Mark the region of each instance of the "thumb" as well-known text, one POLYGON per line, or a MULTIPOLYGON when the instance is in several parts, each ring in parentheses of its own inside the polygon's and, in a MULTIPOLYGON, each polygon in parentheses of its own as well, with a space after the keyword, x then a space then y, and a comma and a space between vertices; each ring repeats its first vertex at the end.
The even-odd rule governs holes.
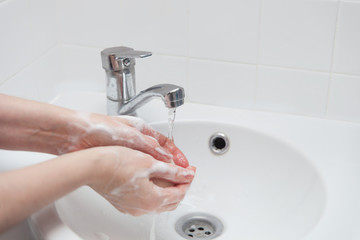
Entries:
POLYGON ((167 180, 168 181, 175 184, 182 184, 191 183, 194 178, 196 170, 196 168, 192 166, 185 168, 170 164, 158 161, 156 161, 153 165, 151 170, 150 177, 151 178, 167 180))

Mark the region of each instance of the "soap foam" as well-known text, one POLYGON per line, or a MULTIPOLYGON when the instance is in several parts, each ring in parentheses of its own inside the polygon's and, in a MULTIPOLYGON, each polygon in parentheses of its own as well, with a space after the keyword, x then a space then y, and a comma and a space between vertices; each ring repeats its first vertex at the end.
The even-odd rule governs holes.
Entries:
MULTIPOLYGON (((171 174, 178 175, 176 168, 171 167, 167 164, 159 161, 154 161, 151 167, 147 169, 143 169, 135 174, 133 176, 129 181, 111 190, 109 194, 106 195, 106 198, 111 201, 112 204, 124 213, 128 213, 129 210, 135 210, 144 214, 153 213, 162 208, 168 209, 178 204, 178 202, 182 194, 180 192, 177 197, 173 195, 169 198, 160 195, 165 194, 161 191, 161 187, 154 186, 153 190, 157 193, 161 200, 162 201, 157 203, 157 208, 151 211, 141 208, 132 206, 128 204, 122 203, 121 205, 117 203, 120 199, 124 197, 129 193, 135 194, 138 198, 143 199, 149 199, 148 192, 139 192, 140 187, 139 180, 143 178, 148 178, 154 173, 167 173, 171 174)), ((193 171, 184 171, 183 176, 193 175, 196 173, 193 171)))
MULTIPOLYGON (((76 150, 78 145, 84 137, 86 135, 91 134, 95 134, 98 132, 102 134, 102 136, 107 136, 114 141, 123 146, 133 148, 142 149, 146 148, 150 146, 149 139, 154 139, 155 144, 159 145, 158 141, 154 137, 146 136, 150 138, 145 139, 145 136, 141 133, 142 129, 146 126, 145 121, 137 117, 125 116, 109 118, 111 120, 110 123, 102 122, 101 123, 93 121, 90 114, 82 112, 78 112, 76 117, 80 120, 69 124, 73 126, 82 130, 82 134, 76 135, 69 135, 67 139, 69 143, 66 147, 64 147, 57 149, 59 155, 68 152, 76 150), (121 118, 126 120, 129 125, 117 120, 121 118)), ((169 159, 169 154, 164 151, 160 152, 161 151, 155 150, 169 159)))
POLYGON ((144 120, 140 118, 137 117, 124 115, 125 116, 116 116, 116 118, 124 119, 127 120, 127 121, 130 125, 134 127, 139 131, 141 132, 144 128, 146 124, 144 120))
POLYGON ((162 148, 160 147, 156 147, 155 150, 159 153, 161 154, 169 157, 171 163, 174 164, 173 157, 173 155, 167 152, 162 148))

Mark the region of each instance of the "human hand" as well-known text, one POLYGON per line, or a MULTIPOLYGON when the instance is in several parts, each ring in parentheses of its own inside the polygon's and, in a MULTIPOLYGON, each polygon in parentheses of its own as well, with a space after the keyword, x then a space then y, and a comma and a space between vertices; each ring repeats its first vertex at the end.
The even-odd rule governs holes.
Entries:
POLYGON ((123 116, 113 117, 104 115, 96 114, 77 113, 77 115, 69 125, 74 130, 70 130, 68 140, 60 150, 61 153, 65 153, 98 146, 115 146, 113 145, 128 147, 149 154, 158 160, 169 163, 173 163, 177 165, 185 168, 189 166, 189 163, 183 153, 177 148, 173 142, 163 135, 153 129, 145 123, 142 119, 128 116, 123 116))
POLYGON ((174 210, 184 197, 194 177, 196 168, 192 167, 183 168, 175 165, 158 161, 149 155, 142 152, 122 147, 104 147, 100 148, 96 148, 101 153, 103 160, 99 161, 99 165, 95 179, 88 185, 100 194, 121 212, 130 214, 136 216, 152 212, 160 212, 174 210), (164 188, 155 184, 155 180, 167 181, 173 184, 169 187, 164 188))
POLYGON ((41 208, 70 192, 84 185, 88 185, 100 194, 119 210, 132 215, 139 215, 151 212, 159 212, 173 210, 182 200, 194 177, 195 167, 184 168, 156 160, 149 155, 139 151, 117 146, 106 146, 87 149, 59 156, 51 160, 34 165, 0 174, 0 206, 1 210, 0 219, 0 232, 13 226, 41 208), (164 188, 157 186, 154 181, 171 182, 174 186, 164 188), (17 192, 13 189, 22 189, 17 192), (43 183, 46 178, 46 184, 43 183))
POLYGON ((68 109, 53 105, 23 99, 0 94, 0 147, 5 149, 43 152, 58 155, 98 146, 112 146, 114 145, 123 146, 142 151, 152 156, 156 159, 166 162, 173 162, 177 165, 184 167, 189 166, 186 158, 174 144, 164 136, 150 128, 139 119, 124 116, 118 117, 114 117, 98 114, 91 114, 81 113, 68 109))

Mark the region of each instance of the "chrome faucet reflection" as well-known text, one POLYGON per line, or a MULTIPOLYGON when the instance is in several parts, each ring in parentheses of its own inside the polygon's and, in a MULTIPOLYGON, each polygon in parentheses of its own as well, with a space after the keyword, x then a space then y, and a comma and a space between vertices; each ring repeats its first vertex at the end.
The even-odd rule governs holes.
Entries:
POLYGON ((183 88, 172 84, 159 84, 142 91, 136 95, 135 72, 135 58, 144 58, 152 55, 152 52, 141 51, 137 51, 131 48, 124 47, 105 48, 101 53, 102 65, 106 73, 107 83, 107 111, 109 115, 136 115, 136 109, 142 106, 154 97, 159 97, 163 100, 166 107, 171 108, 175 108, 182 105, 184 102, 185 93, 183 88))

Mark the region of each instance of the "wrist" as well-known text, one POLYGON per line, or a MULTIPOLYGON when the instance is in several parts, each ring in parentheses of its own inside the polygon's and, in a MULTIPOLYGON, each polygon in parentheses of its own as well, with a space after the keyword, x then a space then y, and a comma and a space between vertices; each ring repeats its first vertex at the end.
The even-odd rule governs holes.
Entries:
POLYGON ((73 111, 64 118, 64 132, 66 132, 66 136, 63 140, 63 144, 60 145, 59 154, 65 153, 72 152, 85 149, 90 148, 109 145, 112 141, 111 135, 109 134, 110 130, 108 130, 106 124, 106 120, 103 115, 93 113, 79 112, 73 111))
POLYGON ((87 179, 84 185, 87 185, 95 190, 101 185, 102 186, 110 182, 114 171, 119 167, 120 161, 118 156, 118 152, 114 149, 122 147, 96 147, 82 151, 80 152, 87 151, 89 154, 88 163, 87 161, 88 170, 87 179))
POLYGON ((95 114, 89 113, 79 112, 70 110, 65 113, 59 120, 59 128, 57 129, 57 133, 59 137, 59 141, 56 150, 58 155, 85 149, 92 147, 97 147, 89 141, 89 135, 91 124, 92 119, 95 114))

